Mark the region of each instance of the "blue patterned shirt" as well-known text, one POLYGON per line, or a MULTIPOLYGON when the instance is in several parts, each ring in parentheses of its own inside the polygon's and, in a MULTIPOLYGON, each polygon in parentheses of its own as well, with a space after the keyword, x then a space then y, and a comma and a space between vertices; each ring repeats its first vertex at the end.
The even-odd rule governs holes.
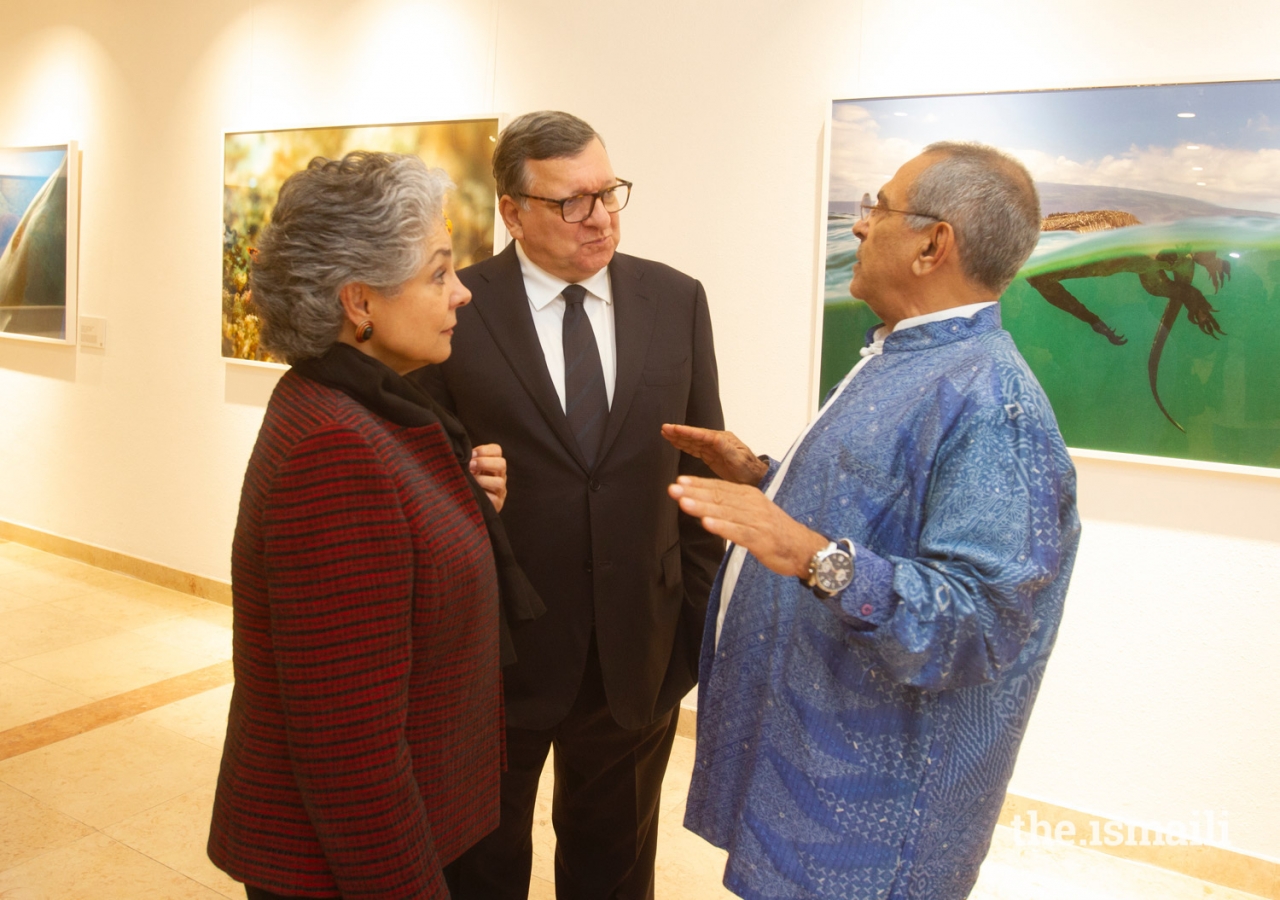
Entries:
POLYGON ((856 548, 856 580, 837 597, 821 602, 795 578, 776 575, 747 555, 716 644, 721 579, 713 588, 702 652, 696 764, 684 824, 729 853, 724 885, 746 899, 957 900, 968 895, 985 855, 1057 628, 1079 537, 1074 470, 1045 395, 1000 324, 998 306, 974 314, 894 331, 800 443, 775 500, 790 516, 832 539, 851 538, 856 548))

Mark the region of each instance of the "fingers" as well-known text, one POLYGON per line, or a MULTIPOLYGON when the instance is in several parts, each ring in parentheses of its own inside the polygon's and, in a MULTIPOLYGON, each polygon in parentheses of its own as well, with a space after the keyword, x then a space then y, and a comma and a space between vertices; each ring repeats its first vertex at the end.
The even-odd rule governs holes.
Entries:
POLYGON ((490 500, 496 511, 501 512, 507 493, 506 475, 499 476, 480 474, 475 476, 477 482, 490 500))
POLYGON ((484 444, 473 448, 469 468, 473 475, 487 474, 505 476, 507 469, 507 460, 503 457, 501 447, 496 444, 484 444))
POLYGON ((476 481, 484 491, 497 511, 501 512, 507 493, 507 462, 503 455, 499 444, 484 444, 473 447, 469 469, 476 481))
POLYGON ((473 459, 469 465, 469 469, 473 475, 478 476, 482 474, 500 476, 505 478, 507 471, 507 461, 503 458, 487 458, 473 459))
POLYGON ((676 483, 668 488, 669 495, 676 499, 682 511, 699 518, 709 517, 747 523, 758 520, 762 515, 766 515, 771 504, 758 489, 721 480, 681 476, 676 483))
POLYGON ((475 477, 476 483, 486 490, 502 490, 506 493, 507 485, 507 474, 490 474, 490 472, 476 472, 475 477))
POLYGON ((715 445, 718 431, 691 426, 674 424, 664 424, 661 429, 663 437, 676 448, 686 453, 699 457, 715 445))

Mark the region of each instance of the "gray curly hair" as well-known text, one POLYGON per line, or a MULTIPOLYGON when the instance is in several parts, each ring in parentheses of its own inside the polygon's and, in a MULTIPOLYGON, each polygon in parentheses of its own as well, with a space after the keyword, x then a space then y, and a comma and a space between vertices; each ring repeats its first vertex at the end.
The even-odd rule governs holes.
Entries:
POLYGON ((338 340, 345 315, 338 296, 344 284, 362 282, 384 293, 393 294, 423 266, 426 238, 444 221, 443 202, 453 183, 442 169, 430 169, 414 155, 355 151, 336 161, 318 157, 283 183, 269 224, 261 232, 251 270, 252 301, 263 322, 262 343, 269 351, 291 363, 322 355, 338 340))

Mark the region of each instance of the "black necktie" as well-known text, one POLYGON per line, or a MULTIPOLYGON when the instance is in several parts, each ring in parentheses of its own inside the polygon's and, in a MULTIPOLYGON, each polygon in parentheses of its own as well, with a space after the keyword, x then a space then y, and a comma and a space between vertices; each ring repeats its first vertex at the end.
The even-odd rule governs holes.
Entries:
POLYGON ((593 330, 582 304, 587 291, 579 284, 570 284, 561 292, 566 304, 562 334, 565 363, 565 383, 566 417, 588 464, 593 466, 601 443, 608 414, 608 403, 601 361, 593 330))

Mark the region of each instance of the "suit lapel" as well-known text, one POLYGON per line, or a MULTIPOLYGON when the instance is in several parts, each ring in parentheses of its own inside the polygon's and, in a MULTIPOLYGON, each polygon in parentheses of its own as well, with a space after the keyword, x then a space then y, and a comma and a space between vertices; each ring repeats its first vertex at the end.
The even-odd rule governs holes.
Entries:
POLYGON ((597 460, 604 459, 620 431, 638 386, 655 323, 656 301, 645 294, 643 282, 643 267, 635 265, 633 258, 616 254, 609 267, 614 306, 616 367, 614 396, 597 460))
POLYGON ((530 310, 514 240, 494 261, 488 272, 480 275, 492 289, 474 292, 472 305, 541 415, 566 449, 584 471, 588 468, 570 428, 549 373, 530 310))

